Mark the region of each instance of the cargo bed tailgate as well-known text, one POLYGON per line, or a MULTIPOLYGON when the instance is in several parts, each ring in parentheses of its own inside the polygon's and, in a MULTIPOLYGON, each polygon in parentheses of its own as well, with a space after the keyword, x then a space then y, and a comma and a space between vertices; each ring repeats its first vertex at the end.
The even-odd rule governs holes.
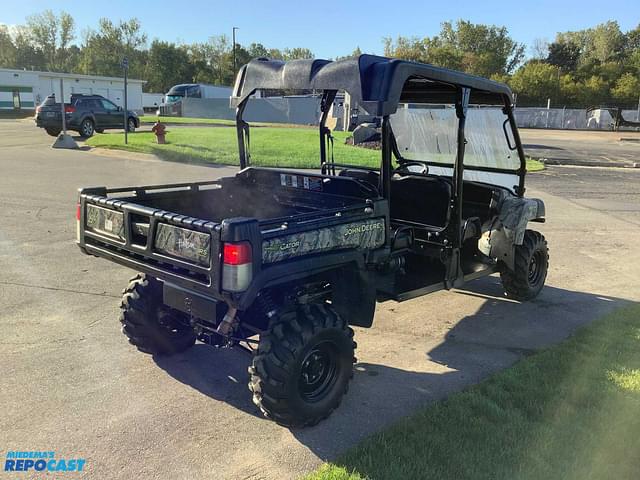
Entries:
POLYGON ((219 255, 219 224, 139 204, 135 200, 150 194, 160 195, 162 190, 171 190, 172 194, 178 189, 193 190, 215 182, 203 182, 196 184, 176 184, 151 187, 108 189, 101 187, 80 190, 77 215, 78 225, 78 245, 87 253, 108 259, 142 272, 184 287, 210 294, 218 291, 219 267, 217 259, 219 255))

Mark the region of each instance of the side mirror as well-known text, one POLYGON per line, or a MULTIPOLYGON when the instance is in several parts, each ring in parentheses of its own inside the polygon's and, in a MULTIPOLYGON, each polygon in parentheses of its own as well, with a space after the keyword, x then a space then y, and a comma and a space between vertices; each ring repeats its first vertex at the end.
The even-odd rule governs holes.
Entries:
POLYGON ((121 106, 117 106, 117 111, 120 112, 123 110, 121 106))

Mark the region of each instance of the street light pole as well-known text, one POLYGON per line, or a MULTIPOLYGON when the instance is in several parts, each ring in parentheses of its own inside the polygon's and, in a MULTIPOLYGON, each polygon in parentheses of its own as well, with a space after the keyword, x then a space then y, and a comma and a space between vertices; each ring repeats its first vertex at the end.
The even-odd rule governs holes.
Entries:
POLYGON ((129 63, 128 65, 128 60, 125 56, 122 61, 122 67, 124 71, 124 111, 123 115, 124 123, 124 135, 125 145, 128 144, 128 116, 127 99, 128 101, 127 94, 127 85, 128 69, 129 63))
POLYGON ((234 82, 235 80, 236 72, 237 68, 236 59, 236 30, 239 30, 239 27, 233 27, 232 30, 232 40, 233 46, 232 44, 233 60, 233 72, 234 82))

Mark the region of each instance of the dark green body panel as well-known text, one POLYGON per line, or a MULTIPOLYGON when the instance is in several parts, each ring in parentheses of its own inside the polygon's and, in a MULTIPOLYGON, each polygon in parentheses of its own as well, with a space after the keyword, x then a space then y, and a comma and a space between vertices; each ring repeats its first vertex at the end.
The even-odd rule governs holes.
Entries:
POLYGON ((281 261, 291 258, 343 248, 358 248, 368 250, 381 247, 385 241, 385 222, 383 218, 372 219, 302 232, 283 236, 263 241, 262 246, 262 259, 264 263, 272 263, 281 261))
POLYGON ((108 209, 93 205, 87 205, 87 216, 86 223, 87 227, 99 233, 114 236, 121 240, 125 239, 124 230, 124 217, 122 213, 111 209, 108 209))
POLYGON ((209 234, 161 223, 162 224, 158 224, 155 240, 155 246, 156 250, 163 253, 193 261, 200 265, 208 266, 210 262, 210 255, 211 237, 209 234))

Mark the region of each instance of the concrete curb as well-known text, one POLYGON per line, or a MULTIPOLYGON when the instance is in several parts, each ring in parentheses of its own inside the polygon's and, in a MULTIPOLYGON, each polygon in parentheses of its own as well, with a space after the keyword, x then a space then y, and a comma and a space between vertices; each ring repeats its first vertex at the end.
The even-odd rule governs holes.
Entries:
MULTIPOLYGON (((236 126, 232 124, 228 124, 202 123, 190 123, 170 122, 166 122, 162 121, 162 123, 167 126, 200 127, 211 127, 215 128, 220 127, 226 128, 233 127, 236 126)), ((141 122, 140 128, 147 126, 152 127, 154 123, 141 122)))
POLYGON ((234 167, 239 169, 240 166, 207 162, 199 159, 183 159, 185 160, 164 158, 155 154, 143 152, 136 152, 124 149, 88 146, 90 147, 85 151, 91 154, 105 157, 109 157, 128 160, 134 160, 152 162, 169 163, 176 163, 186 165, 200 166, 210 168, 234 167))
POLYGON ((530 158, 537 160, 546 165, 551 165, 589 167, 621 168, 640 168, 640 163, 633 163, 611 162, 594 160, 596 161, 586 161, 570 159, 539 158, 530 156, 530 158))

